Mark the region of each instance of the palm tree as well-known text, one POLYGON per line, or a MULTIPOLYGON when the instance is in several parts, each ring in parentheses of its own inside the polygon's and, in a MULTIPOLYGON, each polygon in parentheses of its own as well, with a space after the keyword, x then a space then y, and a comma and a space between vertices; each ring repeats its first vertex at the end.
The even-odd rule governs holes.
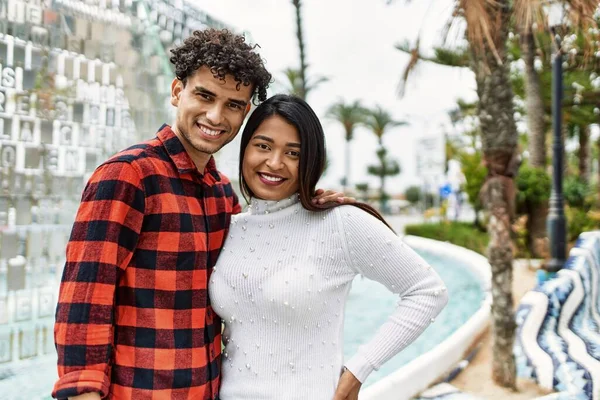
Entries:
POLYGON ((522 29, 520 36, 520 44, 521 56, 524 62, 525 104, 527 118, 529 162, 532 167, 545 169, 547 164, 546 145, 546 136, 549 126, 546 120, 546 116, 542 86, 539 74, 535 67, 536 49, 535 37, 530 24, 522 29))
POLYGON ((298 71, 299 82, 298 91, 297 95, 305 100, 307 93, 307 80, 306 75, 307 66, 305 56, 305 47, 302 28, 302 17, 301 12, 302 2, 299 0, 292 0, 292 4, 294 5, 295 9, 296 26, 297 30, 296 33, 298 41, 299 52, 300 62, 300 68, 296 71, 298 71))
POLYGON ((389 112, 378 105, 374 109, 367 110, 363 124, 373 132, 378 139, 379 146, 383 146, 382 142, 383 136, 389 128, 406 125, 408 124, 404 121, 395 121, 389 112))
POLYGON ((387 213, 387 200, 389 199, 389 195, 385 191, 385 181, 386 177, 400 174, 401 170, 399 163, 395 160, 391 159, 387 157, 387 151, 384 146, 380 146, 376 153, 379 161, 379 165, 372 165, 368 166, 368 174, 376 176, 380 179, 380 211, 383 213, 387 213))
POLYGON ((381 165, 374 167, 369 167, 369 173, 380 177, 380 203, 382 212, 386 212, 387 196, 385 189, 385 180, 386 176, 392 176, 400 173, 399 165, 395 161, 386 159, 386 151, 383 145, 383 136, 390 128, 398 126, 407 125, 407 122, 394 120, 388 111, 377 105, 374 109, 367 110, 362 124, 371 130, 377 136, 379 147, 377 154, 381 165))
POLYGON ((286 79, 283 90, 288 93, 295 95, 304 99, 308 96, 308 94, 319 86, 323 83, 328 81, 330 78, 322 76, 317 76, 313 79, 309 78, 309 81, 304 85, 300 70, 292 68, 288 68, 284 70, 284 75, 286 79))
MULTIPOLYGON (((517 147, 518 135, 514 118, 513 97, 508 67, 506 44, 512 7, 510 0, 499 0, 492 2, 485 0, 456 0, 454 15, 462 17, 466 22, 466 35, 470 48, 457 60, 463 65, 468 65, 475 74, 479 104, 478 113, 482 135, 482 146, 484 163, 489 171, 486 181, 481 190, 484 206, 490 214, 488 225, 490 240, 488 247, 488 259, 492 267, 493 325, 493 377, 496 382, 505 387, 516 388, 516 370, 512 352, 515 325, 513 315, 512 290, 512 262, 511 223, 515 193, 514 179, 518 168, 517 147)), ((404 82, 418 64, 420 52, 418 46, 411 50, 411 59, 403 77, 404 82)))
POLYGON ((343 126, 345 134, 346 145, 345 148, 345 176, 343 179, 343 183, 344 191, 346 191, 350 183, 350 143, 353 138, 355 128, 364 121, 366 112, 365 108, 361 105, 360 101, 357 100, 352 103, 346 104, 341 100, 330 106, 326 114, 327 118, 340 122, 343 126))
POLYGON ((357 183, 355 186, 356 191, 360 194, 363 202, 368 202, 369 200, 369 184, 365 182, 363 183, 357 183))
MULTIPOLYGON (((492 377, 499 385, 516 389, 516 370, 512 351, 515 329, 512 294, 512 259, 511 221, 514 216, 515 192, 515 179, 520 162, 517 151, 518 135, 514 116, 513 93, 510 79, 507 43, 511 20, 515 17, 523 26, 527 26, 543 14, 542 2, 501 0, 455 0, 454 18, 466 22, 466 38, 469 45, 468 53, 469 57, 468 65, 475 75, 479 105, 478 113, 482 136, 483 161, 488 170, 488 175, 481 189, 482 201, 489 214, 488 227, 490 238, 487 251, 493 277, 492 282, 493 350, 492 377)), ((598 7, 597 0, 565 0, 564 3, 572 4, 570 16, 575 21, 588 21, 598 7)), ((403 76, 404 82, 419 62, 419 40, 415 48, 410 50, 411 58, 403 76)))

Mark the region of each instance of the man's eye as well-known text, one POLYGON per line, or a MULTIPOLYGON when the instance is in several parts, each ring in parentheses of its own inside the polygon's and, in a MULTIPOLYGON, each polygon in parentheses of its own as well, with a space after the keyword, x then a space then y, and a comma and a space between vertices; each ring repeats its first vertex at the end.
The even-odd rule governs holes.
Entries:
POLYGON ((235 110, 239 110, 243 107, 242 106, 236 103, 230 103, 229 106, 231 109, 235 110))
POLYGON ((199 96, 203 99, 207 100, 211 100, 211 96, 207 94, 202 93, 198 93, 198 97, 199 96))

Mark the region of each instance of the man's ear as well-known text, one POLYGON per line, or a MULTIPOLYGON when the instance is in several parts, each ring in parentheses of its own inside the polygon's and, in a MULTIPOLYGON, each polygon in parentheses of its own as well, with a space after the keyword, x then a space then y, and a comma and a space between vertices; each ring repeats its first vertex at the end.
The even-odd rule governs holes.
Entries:
POLYGON ((171 104, 176 107, 178 106, 179 102, 179 98, 183 89, 183 83, 180 79, 174 78, 171 85, 171 104))

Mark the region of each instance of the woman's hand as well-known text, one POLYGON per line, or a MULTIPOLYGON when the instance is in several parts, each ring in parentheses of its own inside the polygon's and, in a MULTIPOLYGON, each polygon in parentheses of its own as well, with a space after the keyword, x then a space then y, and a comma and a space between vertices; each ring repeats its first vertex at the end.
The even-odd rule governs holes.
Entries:
POLYGON ((313 204, 319 206, 330 207, 334 205, 341 204, 350 204, 356 202, 355 198, 351 197, 346 197, 343 193, 330 190, 317 189, 314 196, 312 200, 313 204))
POLYGON ((362 384, 349 370, 345 369, 340 378, 333 400, 358 400, 358 394, 362 384))

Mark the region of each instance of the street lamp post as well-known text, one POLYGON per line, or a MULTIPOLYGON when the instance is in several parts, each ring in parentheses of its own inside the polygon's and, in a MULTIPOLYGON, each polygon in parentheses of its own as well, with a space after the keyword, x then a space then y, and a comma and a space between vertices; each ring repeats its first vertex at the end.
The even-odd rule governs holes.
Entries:
POLYGON ((562 108, 563 86, 563 73, 562 69, 563 59, 563 51, 561 47, 561 40, 556 28, 562 24, 563 6, 556 2, 552 2, 548 10, 549 22, 554 39, 555 51, 552 64, 552 104, 553 126, 553 154, 552 189, 549 204, 549 211, 547 219, 547 229, 551 258, 545 269, 550 273, 555 273, 563 267, 566 259, 566 220, 564 211, 563 188, 563 151, 564 145, 562 131, 562 108))

